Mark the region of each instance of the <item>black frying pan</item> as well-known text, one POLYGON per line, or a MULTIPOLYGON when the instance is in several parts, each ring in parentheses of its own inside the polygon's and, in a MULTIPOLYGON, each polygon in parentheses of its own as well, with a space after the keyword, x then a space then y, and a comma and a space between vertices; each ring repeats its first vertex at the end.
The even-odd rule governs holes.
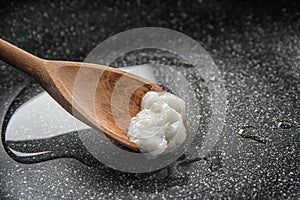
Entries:
MULTIPOLYGON (((105 2, 73 1, 13 1, 0 3, 0 29, 1 37, 41 57, 49 59, 74 60, 82 61, 88 52, 104 39, 119 32, 133 28, 147 26, 157 26, 178 30, 199 41, 213 57, 221 72, 228 92, 228 109, 225 127, 221 138, 215 148, 207 157, 189 160, 183 157, 176 165, 148 174, 130 174, 119 172, 94 161, 87 155, 84 160, 78 158, 79 152, 70 157, 77 159, 63 158, 45 161, 33 164, 27 160, 14 158, 7 150, 3 141, 0 150, 0 199, 88 199, 93 197, 103 199, 130 199, 193 198, 197 199, 210 198, 245 198, 264 199, 269 198, 288 199, 296 199, 300 197, 300 163, 299 159, 300 135, 300 13, 299 4, 295 1, 264 1, 244 2, 221 0, 215 1, 156 1, 152 2, 110 1, 105 2)), ((41 90, 32 89, 33 80, 4 63, 0 63, 0 111, 2 132, 3 136, 7 119, 18 105, 16 98, 26 88, 31 88, 27 92, 30 97, 41 90)), ((73 149, 81 148, 75 137, 73 149)), ((56 155, 51 158, 64 157, 66 155, 56 155)), ((54 141, 42 141, 48 145, 54 141)), ((19 149, 27 149, 14 143, 19 149)))

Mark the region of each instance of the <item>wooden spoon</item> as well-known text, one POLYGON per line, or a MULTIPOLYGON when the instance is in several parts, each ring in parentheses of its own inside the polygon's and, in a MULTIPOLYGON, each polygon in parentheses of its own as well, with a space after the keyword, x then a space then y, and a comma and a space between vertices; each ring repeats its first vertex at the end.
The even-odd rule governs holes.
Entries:
POLYGON ((76 62, 46 60, 37 57, 1 39, 0 40, 0 59, 33 76, 41 85, 64 109, 77 118, 91 126, 100 130, 111 138, 120 142, 133 149, 139 150, 138 146, 129 140, 127 133, 131 117, 135 116, 141 109, 141 100, 147 91, 163 91, 163 89, 156 84, 140 77, 114 68, 95 64, 76 62))

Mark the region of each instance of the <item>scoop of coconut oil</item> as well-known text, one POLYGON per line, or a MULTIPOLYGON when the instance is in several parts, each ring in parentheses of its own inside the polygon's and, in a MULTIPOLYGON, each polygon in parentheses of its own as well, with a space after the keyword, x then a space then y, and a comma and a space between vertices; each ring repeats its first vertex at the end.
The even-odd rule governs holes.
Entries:
POLYGON ((151 91, 146 93, 142 100, 141 110, 136 116, 131 119, 130 125, 128 131, 128 135, 131 141, 135 143, 140 148, 141 152, 146 153, 150 153, 152 156, 156 156, 166 151, 171 151, 175 148, 180 145, 185 141, 186 135, 186 129, 184 124, 186 112, 185 111, 185 103, 182 99, 170 93, 166 92, 157 92, 151 91))

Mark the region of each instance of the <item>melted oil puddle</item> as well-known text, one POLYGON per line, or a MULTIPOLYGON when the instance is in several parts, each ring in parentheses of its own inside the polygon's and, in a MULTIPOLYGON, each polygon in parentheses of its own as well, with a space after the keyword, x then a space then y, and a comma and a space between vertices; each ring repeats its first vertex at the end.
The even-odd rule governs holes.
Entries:
MULTIPOLYGON (((85 124, 76 119, 68 113, 59 105, 45 92, 38 86, 31 86, 24 89, 18 96, 13 103, 6 117, 6 123, 4 123, 4 131, 2 136, 3 144, 8 154, 16 161, 22 163, 36 163, 59 158, 74 158, 90 166, 100 166, 102 165, 86 148, 81 139, 81 135, 94 135, 99 133, 85 124)), ((182 166, 201 160, 208 161, 212 167, 216 161, 211 161, 210 154, 207 158, 198 158, 197 156, 192 159, 183 156, 165 169, 159 170, 153 177, 160 180, 166 177, 180 178, 184 172, 182 166)), ((129 67, 124 70, 144 77, 152 81, 156 81, 151 70, 148 65, 143 65, 136 67, 129 67)), ((196 139, 200 144, 201 140, 201 134, 196 139)), ((195 149, 195 146, 191 146, 191 149, 195 149)))
POLYGON ((29 100, 23 103, 22 100, 28 98, 30 87, 21 92, 14 103, 22 105, 13 105, 18 107, 8 121, 3 139, 4 146, 10 156, 19 163, 34 163, 57 158, 66 157, 76 158, 85 163, 90 163, 86 160, 93 160, 91 156, 87 153, 78 136, 78 134, 92 134, 96 131, 74 118, 57 104, 46 92, 39 93, 29 100))

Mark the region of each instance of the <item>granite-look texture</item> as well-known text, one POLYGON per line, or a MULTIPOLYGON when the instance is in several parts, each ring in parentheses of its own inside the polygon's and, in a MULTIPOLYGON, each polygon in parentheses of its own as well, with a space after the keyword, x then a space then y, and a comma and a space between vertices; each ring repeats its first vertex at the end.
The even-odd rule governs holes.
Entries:
MULTIPOLYGON (((211 156, 179 167, 183 174, 179 177, 169 177, 166 169, 153 174, 136 175, 117 172, 104 166, 96 167, 89 167, 74 159, 58 159, 35 164, 20 164, 11 159, 2 147, 0 150, 0 199, 183 199, 233 199, 237 198, 254 199, 296 199, 300 197, 300 50, 300 5, 293 1, 243 1, 216 0, 210 1, 137 1, 133 2, 119 1, 97 2, 73 0, 75 1, 20 1, 0 2, 0 36, 5 39, 43 58, 81 61, 93 47, 106 38, 119 32, 133 28, 147 26, 157 26, 178 30, 199 41, 212 56, 219 67, 226 82, 229 104, 225 128, 222 137, 211 156)), ((9 105, 25 83, 32 81, 29 77, 5 64, 0 62, 0 115, 2 120, 9 105)))

